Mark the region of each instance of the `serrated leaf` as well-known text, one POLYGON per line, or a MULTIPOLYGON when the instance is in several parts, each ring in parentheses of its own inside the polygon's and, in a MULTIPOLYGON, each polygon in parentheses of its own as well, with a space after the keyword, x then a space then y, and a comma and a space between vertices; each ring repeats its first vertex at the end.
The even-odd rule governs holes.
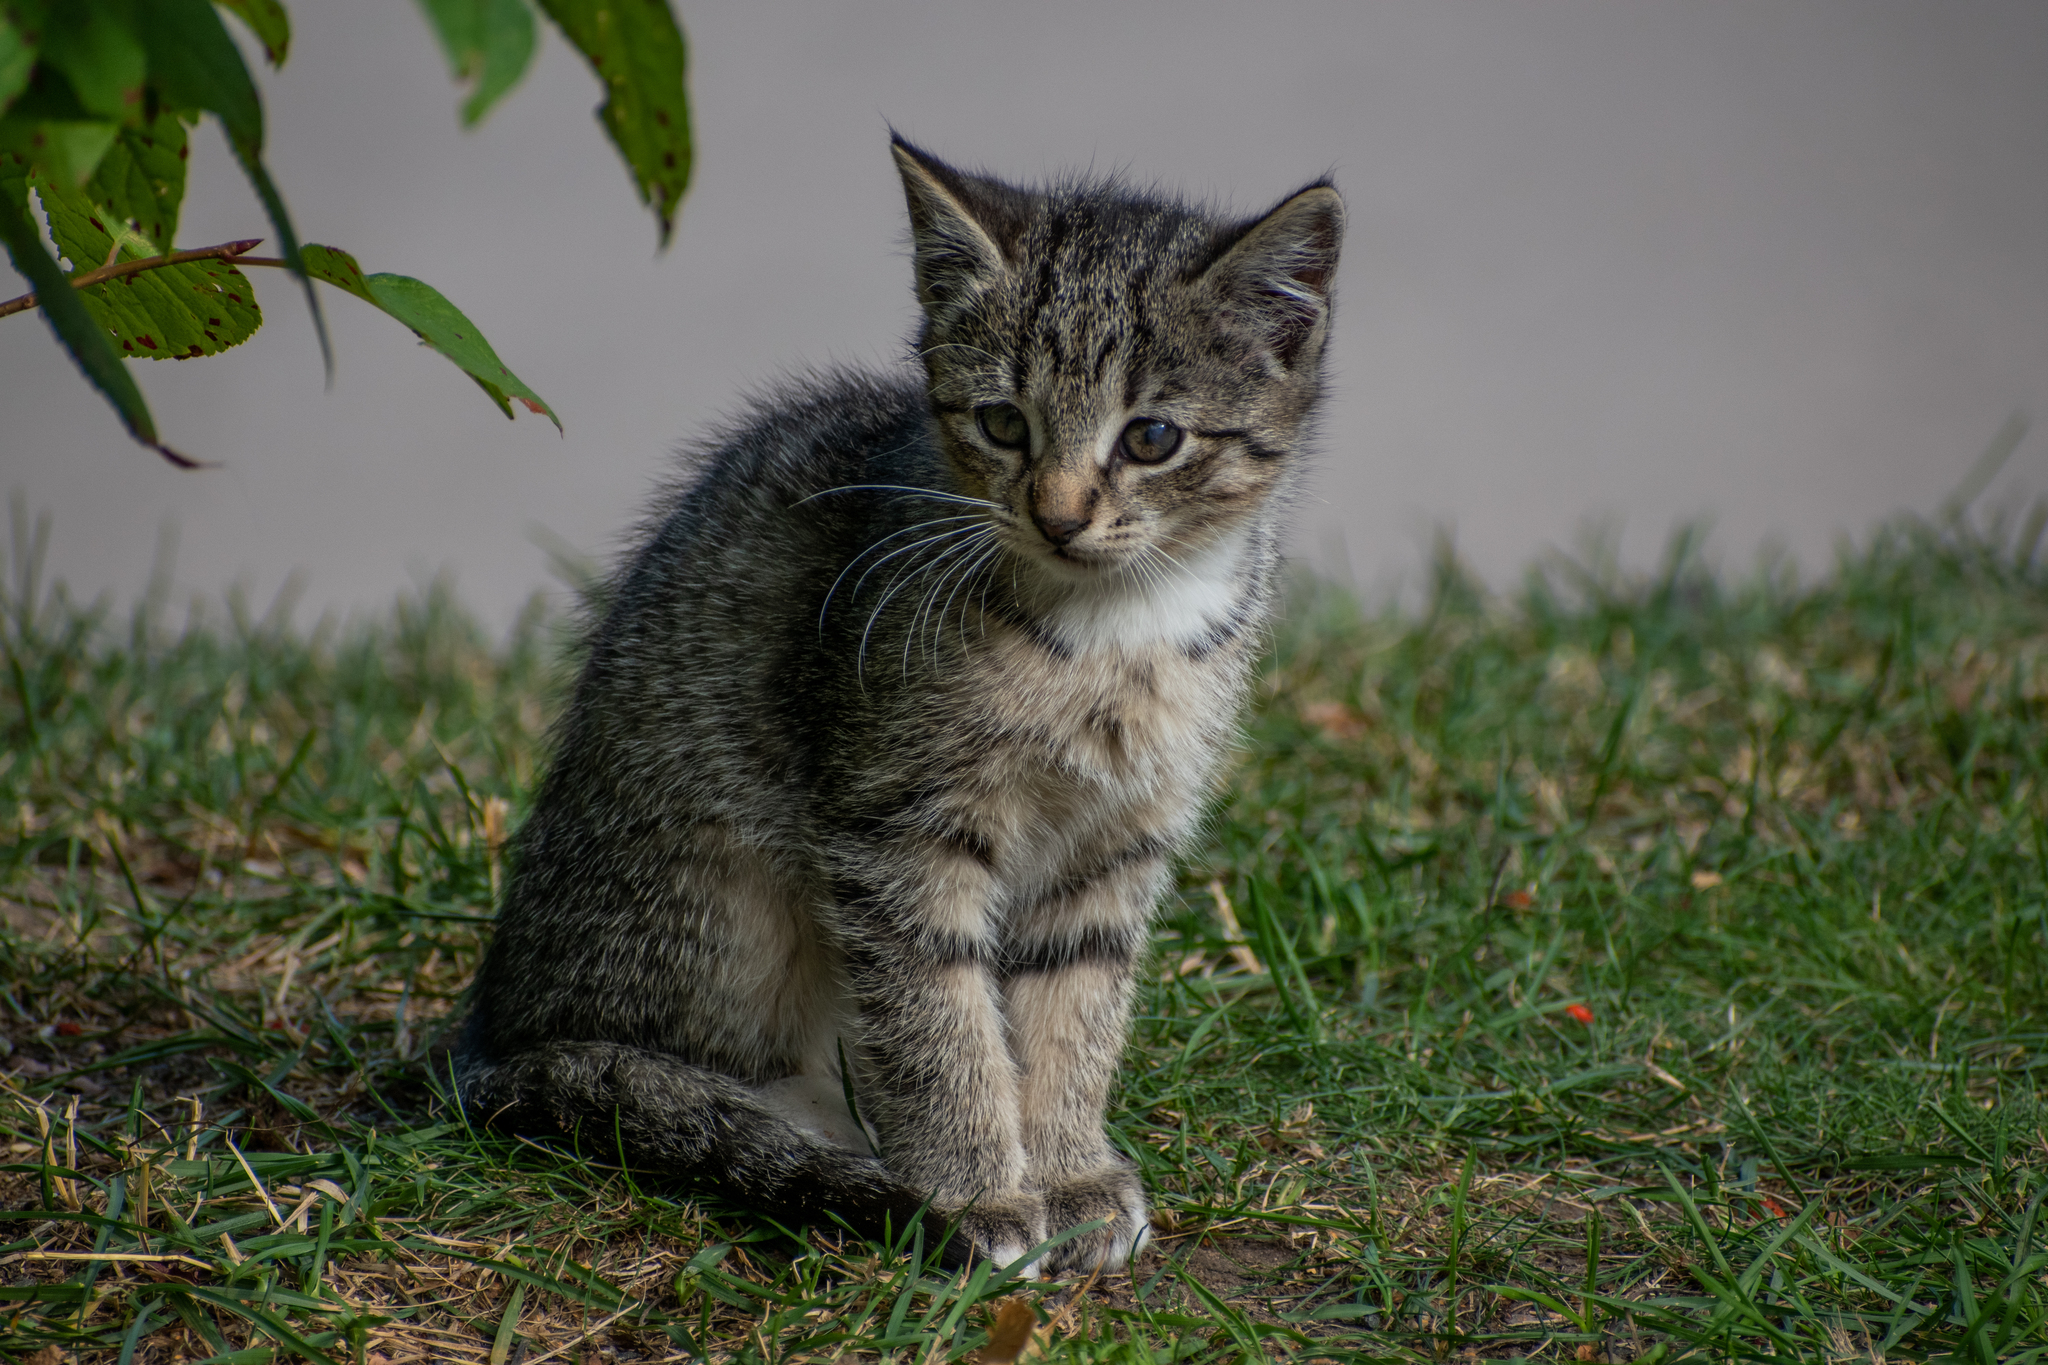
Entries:
POLYGON ((69 262, 70 272, 75 274, 111 264, 113 252, 121 224, 109 229, 90 199, 51 175, 44 167, 32 167, 29 173, 29 185, 36 191, 60 258, 69 262))
POLYGON ((36 287, 41 312, 87 378, 111 403, 133 437, 183 467, 196 463, 161 443, 139 388, 43 243, 28 212, 22 163, 12 157, 0 157, 12 165, 0 166, 0 235, 17 270, 36 287))
POLYGON ((529 64, 535 47, 535 22, 526 0, 419 0, 439 39, 454 79, 476 84, 460 115, 465 126, 475 125, 501 97, 516 84, 529 64))
POLYGON ((205 0, 151 0, 137 9, 138 30, 149 56, 150 76, 166 104, 176 108, 197 108, 213 112, 222 122, 236 156, 272 223, 280 253, 290 270, 300 278, 328 374, 333 368, 331 346, 300 250, 300 244, 281 197, 262 160, 263 124, 261 105, 247 68, 214 8, 205 0))
POLYGON ((672 235, 675 210, 689 182, 692 163, 691 134, 685 85, 686 41, 665 0, 537 0, 542 8, 586 59, 605 86, 608 97, 599 112, 601 122, 627 162, 641 198, 656 213, 662 246, 666 247, 672 235))
POLYGON ((91 113, 105 119, 123 120, 141 112, 144 81, 150 66, 142 43, 128 20, 130 6, 113 4, 106 0, 65 0, 47 12, 40 60, 64 75, 80 103, 91 113))
POLYGON ((173 265, 135 274, 77 291, 94 318, 105 328, 126 359, 186 359, 218 353, 243 342, 261 326, 261 314, 251 283, 230 260, 209 260, 173 265))
POLYGON ((503 364, 472 322, 432 287, 412 277, 385 273, 366 275, 349 252, 310 243, 304 249, 309 273, 375 306, 412 329, 421 340, 463 369, 508 417, 513 416, 509 399, 516 399, 532 411, 545 415, 561 430, 561 423, 550 407, 503 364))
MULTIPOLYGON (((261 312, 248 279, 228 260, 205 260, 155 268, 75 291, 93 318, 126 359, 184 359, 217 353, 243 342, 261 326, 261 312)), ((80 193, 36 175, 32 180, 49 221, 53 240, 76 272, 157 254, 152 243, 80 193)))
POLYGON ((170 252, 185 188, 189 142, 185 121, 174 111, 165 111, 145 126, 123 127, 85 188, 87 196, 117 218, 131 225, 161 253, 170 252))
POLYGON ((376 307, 377 302, 369 287, 368 277, 349 252, 323 245, 308 243, 303 250, 310 276, 339 288, 376 307))
POLYGON ((290 20, 280 0, 216 0, 216 4, 232 13, 247 26, 264 48, 266 58, 274 69, 281 67, 287 58, 291 39, 290 20))
POLYGON ((41 45, 46 13, 46 0, 0 0, 0 111, 6 110, 26 88, 41 45))

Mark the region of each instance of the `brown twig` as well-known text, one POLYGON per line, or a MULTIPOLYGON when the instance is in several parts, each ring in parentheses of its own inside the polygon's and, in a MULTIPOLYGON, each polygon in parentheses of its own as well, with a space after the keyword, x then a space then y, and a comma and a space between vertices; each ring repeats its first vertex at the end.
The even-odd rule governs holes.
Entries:
MULTIPOLYGON (((207 259, 240 258, 236 263, 250 265, 283 265, 281 260, 244 257, 263 239, 248 239, 109 265, 73 276, 70 281, 74 288, 85 288, 114 279, 166 266, 207 259)), ((32 292, 0 303, 0 317, 29 310, 37 306, 37 295, 32 292)))

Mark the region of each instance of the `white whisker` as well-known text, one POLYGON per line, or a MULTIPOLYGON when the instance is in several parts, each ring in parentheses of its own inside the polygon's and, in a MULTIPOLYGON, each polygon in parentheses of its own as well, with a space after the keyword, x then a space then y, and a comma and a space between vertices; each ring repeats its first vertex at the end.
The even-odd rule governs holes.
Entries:
POLYGON ((981 518, 958 518, 973 521, 974 525, 953 528, 891 551, 872 563, 862 573, 850 595, 857 600, 865 583, 872 573, 893 559, 955 536, 966 535, 986 528, 981 518))
MULTIPOLYGON (((939 593, 950 579, 955 568, 981 547, 979 540, 968 540, 948 547, 937 555, 918 572, 928 574, 934 573, 949 560, 955 561, 953 566, 938 574, 912 613, 906 626, 903 656, 903 669, 907 677, 911 646, 922 638, 923 626, 939 593)), ((987 534, 995 534, 991 528, 987 534)))
MULTIPOLYGON (((998 536, 976 561, 962 580, 962 586, 968 588, 969 596, 962 598, 959 631, 963 650, 969 646, 964 632, 968 608, 974 597, 974 583, 979 579, 980 610, 982 637, 986 638, 987 620, 986 593, 990 569, 1005 547, 998 536)), ((952 604, 949 596, 948 607, 952 604)))
POLYGON ((821 490, 791 504, 792 508, 804 505, 813 500, 832 494, 857 491, 893 491, 909 496, 924 497, 1002 511, 1001 505, 989 500, 952 492, 905 485, 883 484, 855 484, 821 490))
MULTIPOLYGON (((1185 583, 1199 585, 1200 579, 1186 564, 1175 556, 1162 543, 1154 542, 1145 545, 1146 557, 1156 567, 1161 563, 1185 583)), ((1162 576, 1162 587, 1166 581, 1162 576)))
MULTIPOLYGON (((836 577, 822 600, 819 616, 819 628, 822 633, 829 606, 846 575, 865 558, 898 537, 929 527, 957 521, 982 521, 986 519, 970 514, 928 519, 899 529, 881 537, 852 557, 836 577)), ((859 589, 858 583, 854 592, 857 597, 859 589)), ((863 574, 862 583, 867 575, 863 574)))
MULTIPOLYGON (((1000 551, 1000 539, 992 530, 989 543, 978 544, 976 554, 966 562, 963 568, 948 575, 953 585, 933 625, 933 639, 932 652, 927 655, 936 662, 942 650, 944 622, 961 588, 972 582, 974 574, 989 561, 990 556, 1000 551)), ((965 643, 964 634, 964 608, 963 604, 963 648, 965 643)))
MULTIPOLYGON (((975 543, 967 541, 944 548, 931 560, 921 564, 913 563, 902 568, 890 583, 868 618, 857 652, 857 675, 864 670, 864 655, 871 633, 889 602, 906 586, 931 570, 958 551, 975 543)), ((958 528, 944 535, 949 536, 965 534, 987 529, 982 527, 958 528)), ((941 535, 919 544, 925 546, 945 537, 941 535)))
POLYGON ((984 356, 999 366, 1006 364, 1003 358, 983 348, 964 343, 939 343, 915 352, 916 356, 921 359, 936 351, 948 349, 960 349, 984 356))
MULTIPOLYGON (((1001 558, 1000 554, 996 561, 990 564, 990 571, 983 576, 980 591, 980 610, 982 637, 986 639, 989 615, 988 604, 988 591, 993 579, 993 570, 1001 558)), ((1012 552, 1009 557, 1014 571, 1018 557, 1012 552)), ((999 551, 1011 548, 1005 541, 998 544, 999 551)))

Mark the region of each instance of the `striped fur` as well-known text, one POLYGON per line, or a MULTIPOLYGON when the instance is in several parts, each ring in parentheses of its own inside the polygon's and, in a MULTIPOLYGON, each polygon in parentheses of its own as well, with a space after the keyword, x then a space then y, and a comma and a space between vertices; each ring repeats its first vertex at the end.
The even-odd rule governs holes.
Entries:
POLYGON ((1102 1129, 1149 919, 1229 747, 1276 583, 1280 515, 1301 468, 1304 431, 1315 399, 1343 206, 1320 182, 1255 221, 1230 221, 1115 185, 1068 184, 1031 192, 959 172, 898 140, 925 316, 914 372, 816 374, 767 397, 666 494, 615 579, 517 856, 458 1051, 457 1087, 473 1117, 702 1182, 779 1216, 838 1215, 871 1232, 918 1215, 956 1230, 948 1255, 1014 1259, 1053 1231, 1105 1221, 1046 1257, 1052 1273, 1119 1263, 1146 1235, 1145 1195, 1102 1129), (1121 436, 1135 419, 1184 431, 1171 459, 1142 464, 1121 436), (1012 404, 1030 429, 1019 449, 990 438, 990 405, 1012 404), (849 1059, 860 1124, 847 1109, 840 1057, 849 1059))

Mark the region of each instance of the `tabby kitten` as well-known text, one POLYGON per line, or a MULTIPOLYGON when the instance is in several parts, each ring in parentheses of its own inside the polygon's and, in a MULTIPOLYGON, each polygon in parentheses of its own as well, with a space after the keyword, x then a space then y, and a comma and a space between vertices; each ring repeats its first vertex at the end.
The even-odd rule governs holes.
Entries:
POLYGON ((1304 431, 1317 396, 1344 206, 1323 181, 1244 222, 1109 183, 1027 190, 957 170, 896 139, 913 232, 922 373, 828 373, 785 386, 724 434, 656 508, 642 544, 616 575, 514 865, 456 1058, 457 1091, 472 1118, 710 1184, 735 1201, 782 1216, 839 1215, 857 1228, 952 1227, 947 1258, 1013 1261, 1051 1234, 1100 1221, 1041 1259, 1051 1274, 1120 1264, 1148 1235, 1148 1205, 1132 1164, 1105 1139, 1104 1121, 1150 916, 1229 747, 1275 590, 1282 509, 1301 472, 1304 431))

